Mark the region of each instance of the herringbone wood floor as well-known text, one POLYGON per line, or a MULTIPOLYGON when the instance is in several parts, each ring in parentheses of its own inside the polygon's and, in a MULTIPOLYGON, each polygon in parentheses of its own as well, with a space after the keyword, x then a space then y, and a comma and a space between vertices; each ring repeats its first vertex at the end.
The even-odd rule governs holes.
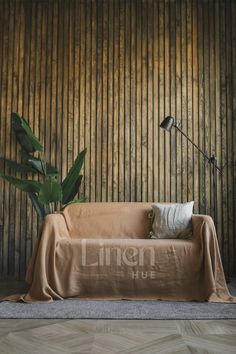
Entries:
POLYGON ((132 320, 126 321, 98 320, 71 320, 67 321, 57 320, 0 320, 0 354, 50 354, 71 353, 75 354, 79 353, 108 354, 114 353, 131 354, 182 353, 180 354, 191 353, 236 353, 236 321, 145 321, 136 321, 132 320))
MULTIPOLYGON (((131 320, 127 321, 105 320, 0 320, 0 354, 58 354, 62 353, 79 354, 91 353, 96 354, 110 354, 114 353, 131 354, 151 354, 166 353, 171 354, 178 353, 182 354, 189 353, 214 353, 225 354, 236 353, 236 321, 231 320, 227 321, 223 320, 212 321, 186 320, 158 321, 154 320, 144 321, 131 320)), ((5 291, 2 290, 2 294, 6 292, 6 284, 1 283, 5 291)))

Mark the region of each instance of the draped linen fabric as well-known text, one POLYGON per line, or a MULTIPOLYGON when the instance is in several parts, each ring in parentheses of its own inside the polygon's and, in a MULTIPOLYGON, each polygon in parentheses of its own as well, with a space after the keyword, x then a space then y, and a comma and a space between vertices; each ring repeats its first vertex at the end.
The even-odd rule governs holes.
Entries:
POLYGON ((151 221, 149 215, 152 203, 84 203, 82 204, 72 204, 66 207, 64 211, 46 217, 44 222, 28 268, 26 279, 31 285, 28 294, 8 296, 7 300, 22 300, 26 302, 50 302, 57 299, 72 297, 91 299, 154 299, 187 301, 189 300, 221 302, 236 302, 236 298, 230 295, 227 288, 219 251, 215 228, 211 217, 202 215, 193 215, 192 221, 193 227, 193 236, 191 240, 171 239, 163 239, 153 240, 148 238, 151 227, 151 221))

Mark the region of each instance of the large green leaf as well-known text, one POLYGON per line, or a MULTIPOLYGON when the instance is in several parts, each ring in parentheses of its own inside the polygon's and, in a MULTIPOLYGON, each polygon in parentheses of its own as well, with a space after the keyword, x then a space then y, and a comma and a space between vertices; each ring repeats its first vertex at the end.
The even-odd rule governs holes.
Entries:
POLYGON ((37 170, 37 172, 38 172, 44 175, 46 171, 46 175, 52 177, 59 175, 58 174, 58 170, 53 166, 48 163, 46 163, 46 166, 44 161, 29 154, 23 153, 23 157, 25 158, 27 164, 37 170))
POLYGON ((2 174, 0 174, 0 178, 1 177, 6 180, 17 188, 23 191, 27 192, 38 193, 40 190, 42 184, 40 182, 32 180, 25 180, 19 179, 15 177, 10 176, 6 176, 2 174))
POLYGON ((10 159, 0 158, 0 160, 5 161, 8 167, 13 170, 17 172, 19 172, 23 174, 32 173, 36 173, 39 171, 37 171, 33 168, 24 164, 17 163, 16 161, 8 160, 10 159))
POLYGON ((69 202, 65 205, 64 204, 61 210, 64 210, 67 206, 71 204, 82 203, 86 203, 88 201, 87 197, 83 196, 82 195, 79 199, 75 199, 69 202))
POLYGON ((73 200, 75 196, 78 192, 78 190, 81 184, 83 176, 81 175, 79 175, 76 181, 73 186, 70 187, 72 187, 68 195, 67 194, 67 198, 64 198, 64 195, 63 198, 63 204, 66 204, 73 200))
POLYGON ((43 146, 42 145, 38 139, 33 133, 29 125, 25 119, 21 117, 16 113, 12 113, 11 118, 12 116, 12 126, 16 135, 17 140, 25 151, 30 152, 38 151, 42 151, 43 150, 43 146))
POLYGON ((67 203, 74 198, 77 192, 78 192, 78 188, 75 188, 79 181, 79 175, 84 162, 85 156, 87 151, 86 147, 84 150, 80 152, 76 159, 67 176, 62 183, 63 200, 62 198, 62 200, 63 204, 67 203))
POLYGON ((47 204, 60 201, 62 200, 62 189, 60 184, 54 179, 48 179, 43 183, 39 192, 39 196, 38 198, 41 203, 46 204, 47 204))
POLYGON ((87 197, 83 196, 82 195, 79 199, 75 199, 71 201, 66 205, 68 205, 76 203, 86 203, 88 201, 87 197))
POLYGON ((39 201, 38 196, 36 193, 29 193, 29 197, 31 200, 33 206, 37 213, 40 217, 41 218, 43 219, 46 215, 45 209, 43 204, 39 201))
POLYGON ((40 159, 32 157, 27 160, 27 164, 28 164, 34 168, 40 173, 44 175, 46 175, 46 165, 44 161, 40 159))

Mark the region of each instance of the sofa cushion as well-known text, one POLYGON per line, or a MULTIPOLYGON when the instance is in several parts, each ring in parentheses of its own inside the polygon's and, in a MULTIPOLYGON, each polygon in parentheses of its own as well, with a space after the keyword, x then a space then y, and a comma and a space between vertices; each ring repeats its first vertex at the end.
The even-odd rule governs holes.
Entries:
POLYGON ((152 230, 150 233, 150 238, 169 238, 173 239, 176 238, 187 239, 191 238, 192 234, 192 219, 193 207, 194 201, 186 203, 157 203, 152 205, 154 216, 152 230))
POLYGON ((109 203, 93 203, 78 203, 69 205, 64 209, 63 213, 65 217, 70 234, 72 238, 104 238, 102 239, 111 238, 147 238, 151 230, 151 220, 149 216, 152 209, 151 208, 152 203, 113 202, 109 203))

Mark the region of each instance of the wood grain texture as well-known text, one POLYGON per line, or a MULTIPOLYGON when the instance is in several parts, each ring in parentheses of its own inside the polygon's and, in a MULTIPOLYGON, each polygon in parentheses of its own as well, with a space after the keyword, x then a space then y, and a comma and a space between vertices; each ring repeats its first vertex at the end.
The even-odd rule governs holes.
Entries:
MULTIPOLYGON (((223 176, 217 176, 217 223, 219 243, 226 272, 232 275, 236 270, 236 176, 235 172, 236 156, 236 130, 235 126, 236 106, 236 3, 232 0, 199 1, 167 0, 0 0, 0 155, 9 158, 20 157, 19 149, 11 132, 10 113, 15 110, 28 119, 34 131, 44 144, 48 161, 56 165, 64 178, 78 152, 86 146, 88 151, 84 168, 84 179, 81 191, 91 201, 161 201, 182 202, 195 199, 195 213, 213 214, 213 190, 210 167, 192 146, 176 130, 168 134, 158 128, 160 123, 166 115, 173 115, 186 133, 209 154, 215 154, 219 165, 225 165, 223 176)), ((0 179, 0 276, 23 277, 36 240, 39 222, 26 195, 16 190, 6 182, 0 179)), ((1 171, 8 173, 5 165, 1 162, 1 171)))
POLYGON ((20 354, 22 353, 29 354, 33 353, 66 354, 74 353, 103 354, 117 353, 122 354, 138 353, 149 354, 163 353, 200 354, 224 353, 235 354, 235 344, 236 320, 203 320, 132 320, 34 320, 15 320, 0 320, 0 343, 2 353, 20 354))

